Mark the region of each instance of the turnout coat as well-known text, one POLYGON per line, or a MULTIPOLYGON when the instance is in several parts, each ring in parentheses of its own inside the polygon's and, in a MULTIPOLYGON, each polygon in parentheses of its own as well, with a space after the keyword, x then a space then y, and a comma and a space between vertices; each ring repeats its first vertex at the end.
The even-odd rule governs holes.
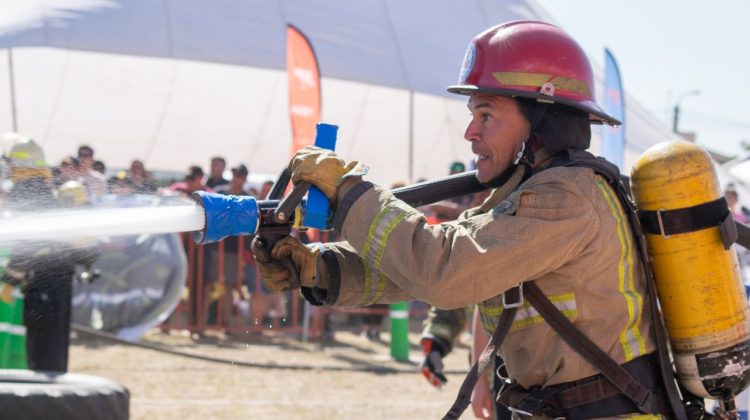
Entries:
MULTIPOLYGON (((552 167, 535 174, 519 185, 520 177, 495 190, 482 206, 468 210, 455 221, 430 226, 421 213, 393 196, 389 191, 365 182, 359 183, 339 199, 333 223, 346 241, 326 244, 322 257, 329 276, 327 289, 303 288, 303 293, 309 301, 317 305, 358 306, 418 299, 448 310, 478 303, 483 325, 491 335, 503 310, 502 292, 531 279, 575 326, 620 364, 654 351, 644 272, 627 218, 615 193, 605 180, 591 169, 583 167, 552 167)), ((524 302, 517 313, 510 332, 499 350, 511 378, 526 388, 564 383, 600 373, 562 340, 528 303, 524 302)))

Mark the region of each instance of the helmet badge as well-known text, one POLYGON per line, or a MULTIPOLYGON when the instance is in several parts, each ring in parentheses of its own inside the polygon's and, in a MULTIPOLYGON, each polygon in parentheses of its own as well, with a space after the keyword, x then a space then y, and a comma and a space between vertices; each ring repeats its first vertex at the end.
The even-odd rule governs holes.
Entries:
POLYGON ((462 67, 460 72, 459 79, 459 84, 464 83, 473 69, 475 62, 476 49, 473 42, 469 44, 469 45, 466 51, 462 67))

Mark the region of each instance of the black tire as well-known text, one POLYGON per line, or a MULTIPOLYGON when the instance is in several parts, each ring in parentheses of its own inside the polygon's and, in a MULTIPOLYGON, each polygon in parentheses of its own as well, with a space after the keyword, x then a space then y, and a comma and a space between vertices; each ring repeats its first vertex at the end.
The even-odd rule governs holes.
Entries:
POLYGON ((0 418, 31 420, 41 419, 112 420, 127 420, 129 416, 129 392, 125 387, 107 379, 83 374, 21 370, 0 370, 0 418))

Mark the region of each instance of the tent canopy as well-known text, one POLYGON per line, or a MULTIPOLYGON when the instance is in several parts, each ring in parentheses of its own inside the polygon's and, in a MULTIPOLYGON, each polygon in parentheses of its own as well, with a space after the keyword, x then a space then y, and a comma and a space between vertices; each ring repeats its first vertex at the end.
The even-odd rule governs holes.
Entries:
MULTIPOLYGON (((450 162, 471 160, 470 149, 461 138, 468 118, 464 97, 447 94, 444 87, 455 82, 467 43, 476 34, 494 24, 513 19, 552 19, 531 0, 479 1, 458 4, 449 0, 370 0, 358 1, 178 0, 8 0, 0 8, 0 47, 12 52, 17 129, 39 140, 52 164, 73 153, 79 144, 90 144, 108 167, 127 167, 132 159, 142 159, 148 169, 182 171, 192 164, 207 166, 210 156, 223 155, 231 166, 244 162, 252 172, 277 174, 287 162, 290 141, 285 70, 285 24, 292 23, 309 37, 318 57, 322 78, 322 121, 339 125, 338 152, 346 158, 362 160, 371 166, 369 179, 381 184, 447 175, 450 162)), ((628 146, 626 164, 650 144, 672 137, 671 133, 628 97, 628 146)), ((12 130, 11 70, 0 53, 0 131, 12 130)))

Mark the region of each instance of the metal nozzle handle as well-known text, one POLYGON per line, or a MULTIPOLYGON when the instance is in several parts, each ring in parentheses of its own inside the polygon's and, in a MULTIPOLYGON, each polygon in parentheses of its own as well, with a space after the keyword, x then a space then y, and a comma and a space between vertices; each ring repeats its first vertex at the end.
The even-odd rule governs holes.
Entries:
POLYGON ((274 218, 277 223, 284 223, 288 222, 296 207, 300 204, 303 197, 307 192, 311 186, 311 184, 302 180, 293 188, 289 195, 282 199, 274 213, 274 218))

